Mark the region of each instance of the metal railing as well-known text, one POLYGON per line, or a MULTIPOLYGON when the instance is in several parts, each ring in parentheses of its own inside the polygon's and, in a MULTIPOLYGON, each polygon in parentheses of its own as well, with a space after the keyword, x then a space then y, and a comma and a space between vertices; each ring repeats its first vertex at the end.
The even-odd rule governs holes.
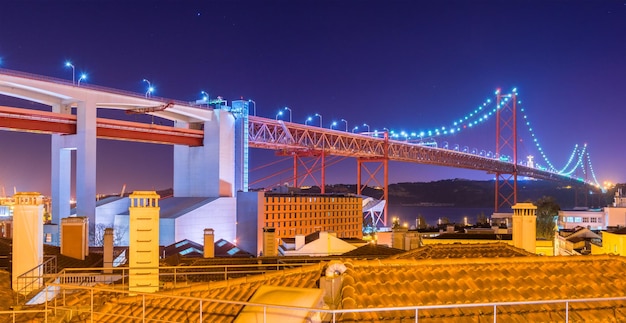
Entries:
MULTIPOLYGON (((18 322, 22 322, 23 320, 21 319, 24 315, 29 314, 33 314, 35 315, 40 314, 44 314, 45 318, 47 315, 43 313, 45 313, 50 310, 13 310, 9 311, 0 311, 0 318, 7 316, 11 317, 13 323, 18 322)), ((7 322, 9 321, 4 321, 7 322)))
MULTIPOLYGON (((22 315, 37 313, 44 313, 42 319, 47 322, 49 315, 80 315, 89 323, 104 315, 109 317, 137 319, 143 322, 167 322, 159 317, 155 317, 148 311, 160 310, 167 311, 169 307, 154 306, 162 299, 162 304, 169 304, 181 300, 197 303, 191 310, 186 310, 186 315, 193 315, 201 318, 217 314, 205 309, 210 304, 222 304, 242 308, 246 306, 258 307, 257 314, 265 320, 278 310, 302 311, 304 316, 317 316, 327 322, 339 322, 350 317, 358 317, 359 313, 380 313, 384 316, 401 316, 406 320, 419 322, 421 310, 451 310, 465 308, 486 308, 479 313, 483 317, 493 317, 493 323, 498 322, 499 315, 525 315, 511 311, 505 311, 506 307, 554 304, 562 308, 561 317, 568 323, 573 303, 612 302, 626 302, 626 297, 543 300, 531 301, 413 306, 345 309, 330 309, 262 304, 249 302, 212 299, 197 297, 175 295, 171 292, 176 287, 178 293, 185 293, 194 290, 195 282, 203 282, 203 291, 213 287, 237 286, 244 282, 252 282, 264 279, 263 275, 298 266, 311 265, 309 262, 308 263, 260 264, 159 267, 160 293, 145 293, 128 290, 129 268, 67 268, 55 275, 49 275, 42 295, 46 301, 44 310, 0 312, 0 318, 4 315, 12 315, 14 320, 22 315), (99 312, 98 307, 112 297, 118 297, 134 296, 134 300, 129 301, 134 309, 133 314, 112 313, 106 310, 99 312), (231 283, 232 278, 242 278, 231 283)), ((240 310, 228 315, 237 316, 240 310)), ((594 310, 588 306, 584 309, 594 310)))
MULTIPOLYGON (((295 263, 288 262, 284 263, 262 264, 221 265, 199 266, 163 266, 150 268, 146 267, 141 269, 159 269, 159 280, 162 288, 168 289, 182 287, 194 282, 202 282, 210 284, 212 282, 229 280, 230 279, 250 276, 259 277, 264 274, 281 270, 294 268, 312 265, 312 263, 303 262, 295 263)), ((116 288, 120 286, 127 286, 130 268, 128 267, 116 267, 114 268, 66 268, 60 271, 55 277, 50 279, 55 281, 63 285, 79 285, 86 286, 98 284, 107 284, 116 288)))
POLYGON ((41 264, 26 272, 20 275, 16 279, 16 285, 14 289, 17 291, 16 296, 16 303, 19 303, 19 297, 21 296, 25 297, 29 294, 40 291, 44 288, 46 282, 45 281, 45 277, 57 273, 57 259, 55 255, 44 255, 44 260, 41 264))
MULTIPOLYGON (((154 310, 154 301, 167 300, 160 304, 172 304, 177 301, 182 300, 197 303, 197 310, 186 310, 190 313, 194 313, 201 320, 215 313, 203 309, 208 303, 227 304, 231 306, 244 306, 256 308, 256 315, 261 317, 263 322, 268 322, 268 318, 282 310, 297 311, 302 311, 304 317, 312 317, 317 316, 321 321, 336 323, 344 320, 355 321, 354 315, 345 315, 361 313, 376 313, 387 312, 383 316, 390 316, 389 313, 405 312, 394 317, 402 316, 403 321, 412 320, 417 323, 420 318, 420 312, 426 310, 439 310, 469 308, 485 308, 488 309, 479 313, 482 317, 491 317, 494 323, 498 323, 498 315, 503 316, 514 314, 524 317, 524 313, 504 310, 504 308, 514 306, 545 305, 550 304, 561 305, 562 317, 556 320, 563 319, 569 323, 572 303, 588 303, 614 301, 619 302, 626 302, 626 297, 543 300, 531 301, 458 304, 369 308, 347 309, 326 309, 296 306, 276 305, 248 302, 224 300, 162 294, 134 292, 122 290, 59 284, 49 284, 62 291, 63 296, 46 303, 45 312, 45 322, 48 318, 48 313, 71 312, 81 315, 86 322, 103 322, 97 317, 106 315, 106 319, 137 319, 143 322, 170 322, 161 318, 149 317, 148 312, 154 310), (126 314, 97 311, 94 301, 98 292, 108 295, 105 297, 118 297, 133 296, 136 301, 132 303, 135 310, 133 314, 126 314), (65 293, 74 293, 78 291, 88 291, 89 304, 82 303, 79 307, 67 305, 65 293)), ((586 306, 583 310, 594 310, 593 307, 586 306)), ((168 305, 160 308, 165 311, 169 310, 168 305)), ((228 315, 237 316, 240 310, 228 315)), ((560 311, 556 306, 554 311, 560 311)), ((83 297, 87 301, 87 294, 83 297)))

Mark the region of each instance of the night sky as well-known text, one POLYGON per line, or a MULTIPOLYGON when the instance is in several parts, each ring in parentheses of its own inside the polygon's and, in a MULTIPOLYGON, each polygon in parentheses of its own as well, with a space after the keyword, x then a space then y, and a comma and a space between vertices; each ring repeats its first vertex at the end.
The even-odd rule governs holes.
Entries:
MULTIPOLYGON (((257 115, 274 118, 280 107, 292 108, 294 122, 304 123, 307 117, 319 112, 327 129, 332 121, 348 120, 349 129, 367 123, 371 130, 419 131, 445 126, 471 112, 500 88, 506 92, 516 87, 534 132, 551 162, 558 168, 564 166, 575 144, 587 144, 598 181, 626 182, 624 136, 626 117, 626 4, 622 1, 434 1, 3 1, 0 10, 0 66, 4 68, 71 80, 71 70, 63 65, 69 59, 78 73, 88 73, 85 83, 144 93, 147 79, 156 87, 155 96, 187 101, 199 100, 201 90, 230 101, 242 97, 257 102, 257 115)), ((125 183, 128 190, 164 189, 172 186, 172 147, 158 145, 98 140, 98 193, 119 192, 125 183)), ((12 190, 50 192, 50 136, 0 131, 1 156, 0 183, 9 194, 12 190)), ((410 164, 391 163, 390 182, 427 181, 452 178, 491 179, 485 172, 410 164)), ((495 151, 494 119, 478 127, 440 140, 495 151)), ((347 159, 327 169, 327 183, 356 183, 356 161, 347 159)), ((521 156, 534 154, 536 162, 543 163, 525 125, 519 127, 521 156)), ((273 152, 254 150, 251 156, 251 170, 278 159, 273 152)), ((0 97, 0 105, 40 108, 31 103, 0 97)), ((267 175, 265 170, 252 170, 251 183, 267 175)), ((288 181, 289 174, 285 174, 261 185, 288 181)), ((287 161, 277 168, 288 168, 292 161, 287 161)), ((319 125, 319 117, 310 124, 319 125)))

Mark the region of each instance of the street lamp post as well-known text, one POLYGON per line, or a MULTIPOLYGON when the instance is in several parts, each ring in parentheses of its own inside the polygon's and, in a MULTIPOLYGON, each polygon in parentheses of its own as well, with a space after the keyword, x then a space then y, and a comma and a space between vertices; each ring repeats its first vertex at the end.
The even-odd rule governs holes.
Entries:
POLYGON ((319 113, 316 113, 315 116, 319 117, 320 121, 320 126, 321 128, 323 124, 322 117, 319 113))
POLYGON ((75 85, 75 68, 73 64, 71 62, 67 61, 65 64, 66 67, 71 67, 72 69, 72 84, 75 85))
POLYGON ((278 120, 279 116, 282 116, 283 115, 283 111, 279 111, 276 115, 275 119, 278 120))
POLYGON ((208 93, 202 90, 201 92, 202 98, 205 101, 209 101, 210 96, 209 95, 208 93))
POLYGON ((330 126, 330 127, 328 128, 333 129, 333 127, 337 125, 337 122, 335 121, 333 121, 330 126))
POLYGON ((345 131, 348 132, 348 124, 347 120, 343 119, 340 120, 345 123, 345 131))
POLYGON ((146 91, 145 96, 147 99, 150 95, 154 90, 154 89, 151 85, 150 81, 148 81, 148 80, 144 78, 143 81, 144 83, 145 81, 148 85, 147 91, 146 91))
POLYGON ((80 84, 82 80, 86 80, 87 79, 87 75, 84 73, 83 72, 78 80, 77 85, 78 86, 80 86, 80 84))
POLYGON ((308 122, 312 121, 312 117, 308 117, 305 121, 305 125, 308 125, 308 122))
POLYGON ((289 121, 291 124, 292 120, 292 110, 288 107, 284 107, 285 110, 289 111, 289 121))
POLYGON ((352 129, 352 133, 356 133, 355 132, 358 128, 358 126, 356 126, 352 129))
POLYGON ((363 126, 366 127, 367 127, 367 132, 370 132, 370 126, 368 124, 364 123, 363 126))

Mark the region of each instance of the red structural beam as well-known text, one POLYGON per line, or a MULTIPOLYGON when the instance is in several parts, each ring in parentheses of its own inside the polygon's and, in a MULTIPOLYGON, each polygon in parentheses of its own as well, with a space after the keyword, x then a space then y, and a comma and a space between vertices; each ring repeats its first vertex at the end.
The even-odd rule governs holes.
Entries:
POLYGON ((101 118, 97 118, 97 137, 100 138, 135 141, 168 144, 192 146, 203 146, 204 130, 199 130, 166 126, 125 121, 101 118))
MULTIPOLYGON (((516 172, 518 176, 525 176, 539 179, 573 181, 571 178, 553 173, 478 155, 440 148, 430 147, 404 141, 389 139, 386 143, 384 138, 372 136, 372 133, 366 134, 360 134, 293 123, 253 116, 249 116, 249 147, 278 150, 323 150, 326 156, 340 156, 360 158, 387 158, 391 161, 396 161, 479 170, 489 173, 511 174, 516 172)), ((380 136, 384 135, 381 131, 380 136)))
MULTIPOLYGON (((200 130, 181 128, 102 118, 97 118, 96 122, 97 126, 96 133, 98 138, 144 142, 164 144, 195 146, 203 146, 204 131, 200 130)), ((76 115, 64 114, 36 110, 5 107, 0 106, 0 128, 16 131, 55 134, 76 134, 76 115)))

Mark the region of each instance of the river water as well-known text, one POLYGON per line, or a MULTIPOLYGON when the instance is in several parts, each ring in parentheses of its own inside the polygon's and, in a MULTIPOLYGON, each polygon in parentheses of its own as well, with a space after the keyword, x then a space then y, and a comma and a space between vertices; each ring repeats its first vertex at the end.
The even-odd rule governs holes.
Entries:
POLYGON ((436 226, 441 218, 446 218, 452 223, 464 224, 465 218, 467 218, 467 224, 475 224, 478 216, 482 214, 489 219, 493 212, 493 207, 479 208, 465 208, 453 207, 431 206, 396 205, 388 205, 388 219, 390 223, 394 217, 398 217, 401 225, 407 223, 409 227, 414 227, 416 224, 418 216, 421 215, 425 218, 428 226, 436 226))

